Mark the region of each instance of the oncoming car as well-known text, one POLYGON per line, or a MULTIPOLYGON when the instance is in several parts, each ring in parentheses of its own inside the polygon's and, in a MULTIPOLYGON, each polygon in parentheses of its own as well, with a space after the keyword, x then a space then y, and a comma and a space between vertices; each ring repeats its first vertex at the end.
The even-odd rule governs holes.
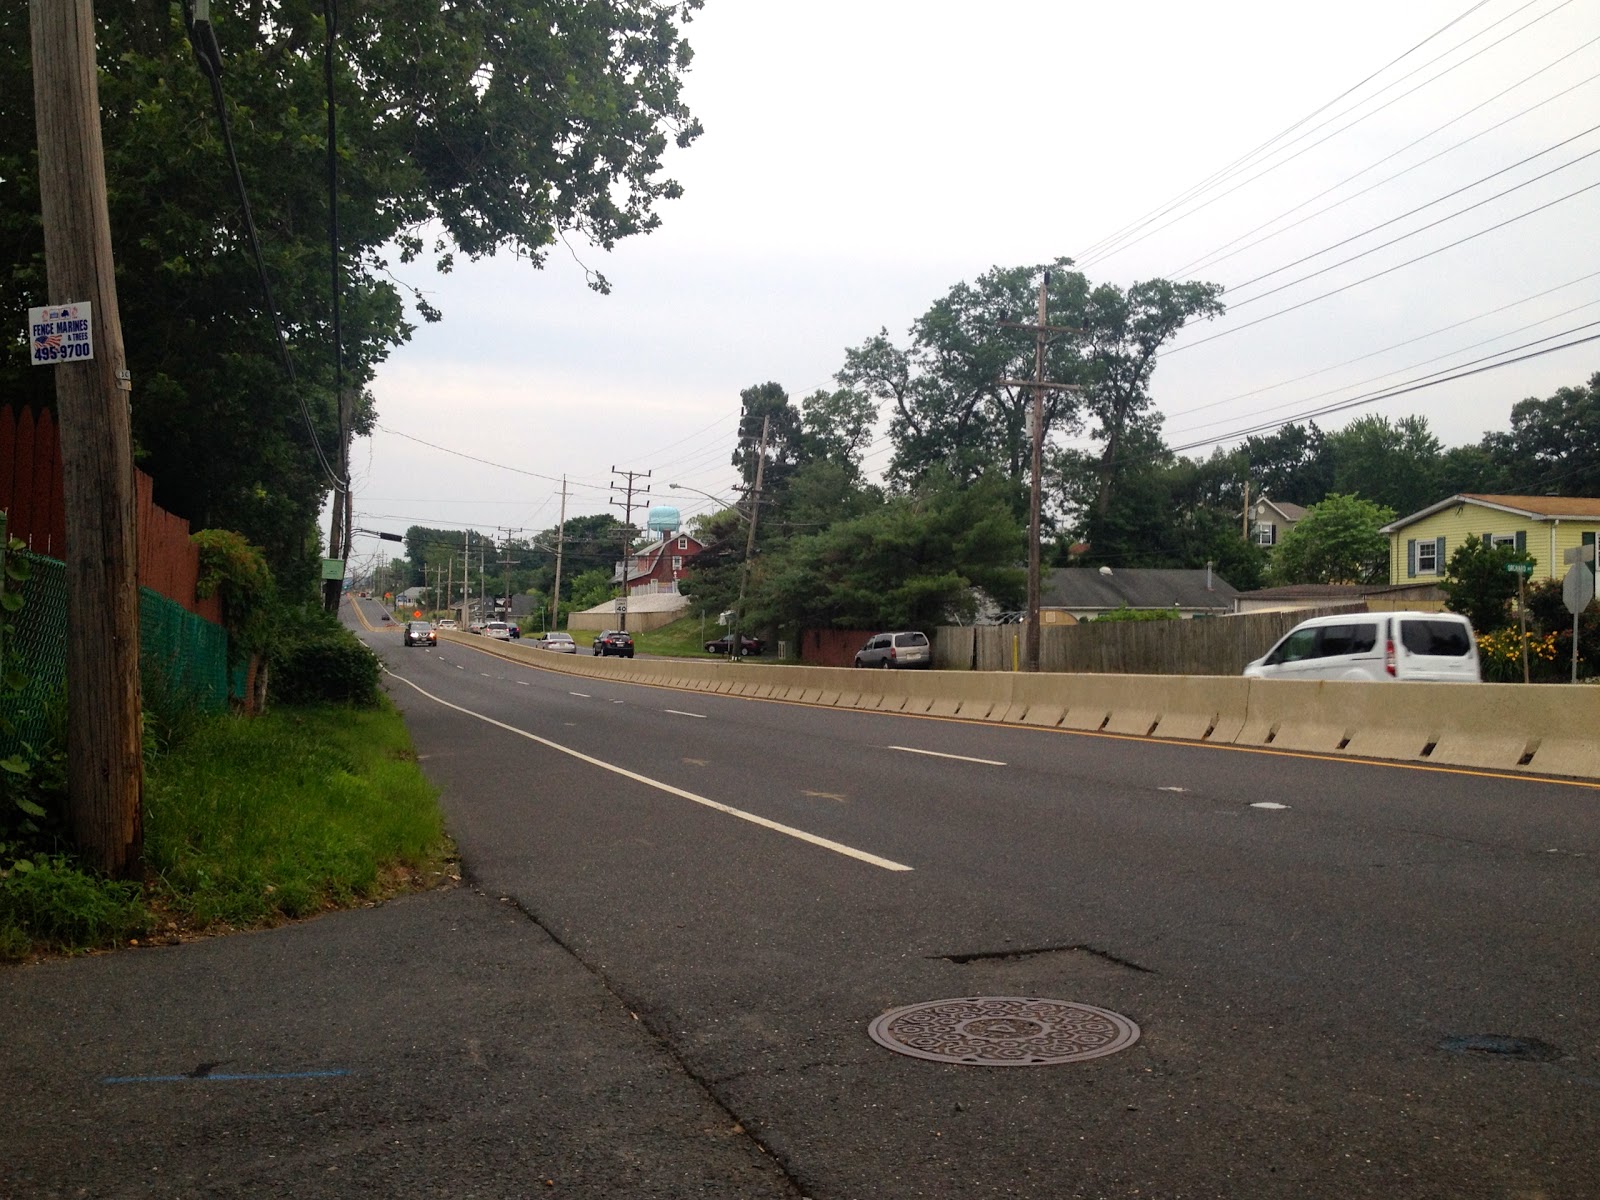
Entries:
POLYGON ((408 647, 420 645, 427 646, 433 646, 437 644, 437 635, 431 623, 427 621, 413 620, 405 624, 403 637, 404 645, 408 647))

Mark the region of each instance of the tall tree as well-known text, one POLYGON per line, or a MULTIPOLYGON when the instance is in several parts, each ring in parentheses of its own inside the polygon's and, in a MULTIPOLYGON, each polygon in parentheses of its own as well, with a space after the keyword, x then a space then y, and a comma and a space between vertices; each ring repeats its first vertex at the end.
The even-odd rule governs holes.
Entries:
POLYGON ((1529 398, 1518 402, 1511 411, 1509 432, 1488 434, 1482 444, 1510 489, 1517 493, 1550 494, 1569 496, 1600 496, 1600 459, 1595 452, 1600 443, 1600 372, 1593 374, 1585 385, 1563 387, 1547 399, 1529 398))
POLYGON ((1151 421, 1149 388, 1159 349, 1191 320, 1222 314, 1220 285, 1197 282, 1176 283, 1159 278, 1133 284, 1126 292, 1111 284, 1098 285, 1087 297, 1081 320, 1085 331, 1087 364, 1085 406, 1094 423, 1090 433, 1102 443, 1095 508, 1102 513, 1107 512, 1122 460, 1123 443, 1134 427, 1151 421))
MULTIPOLYGON (((156 501, 199 526, 235 528, 266 549, 279 583, 311 582, 317 513, 330 484, 316 451, 337 462, 326 182, 322 4, 263 0, 249 5, 212 5, 231 131, 295 379, 285 373, 207 81, 185 37, 178 4, 100 6, 100 81, 109 199, 130 372, 134 435, 141 464, 156 480, 156 501)), ((679 94, 691 54, 680 33, 701 0, 581 0, 553 7, 529 0, 397 0, 341 6, 336 79, 343 282, 343 385, 356 394, 356 434, 371 430, 370 382, 380 361, 411 334, 405 295, 391 269, 431 250, 448 270, 455 252, 474 257, 508 249, 536 268, 564 235, 603 249, 657 226, 660 206, 681 190, 660 168, 669 143, 688 146, 700 132, 679 94)), ((10 250, 0 270, 0 305, 15 313, 38 301, 43 291, 27 21, 0 23, 0 236, 10 250)), ((49 404, 16 339, 0 356, 0 388, 8 398, 49 404)), ((439 315, 412 290, 414 312, 426 320, 439 315)))
POLYGON ((1389 540, 1378 530, 1396 517, 1394 510, 1361 498, 1334 493, 1310 508, 1302 519, 1293 526, 1274 549, 1271 570, 1274 581, 1281 584, 1377 583, 1387 579, 1389 540))
POLYGON ((1439 488, 1443 455, 1442 444, 1429 428, 1426 417, 1411 415, 1392 421, 1383 415, 1368 415, 1357 418, 1325 438, 1333 466, 1332 490, 1345 494, 1356 494, 1402 513, 1413 513, 1442 498, 1439 488))

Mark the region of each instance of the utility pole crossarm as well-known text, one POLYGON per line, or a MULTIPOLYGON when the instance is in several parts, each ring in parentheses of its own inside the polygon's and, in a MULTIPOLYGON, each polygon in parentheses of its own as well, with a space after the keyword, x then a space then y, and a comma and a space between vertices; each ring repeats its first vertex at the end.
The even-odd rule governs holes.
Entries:
POLYGON ((1049 381, 1042 381, 1031 379, 1002 379, 996 382, 1004 386, 1038 388, 1066 392, 1080 392, 1084 390, 1083 385, 1058 383, 1049 381))

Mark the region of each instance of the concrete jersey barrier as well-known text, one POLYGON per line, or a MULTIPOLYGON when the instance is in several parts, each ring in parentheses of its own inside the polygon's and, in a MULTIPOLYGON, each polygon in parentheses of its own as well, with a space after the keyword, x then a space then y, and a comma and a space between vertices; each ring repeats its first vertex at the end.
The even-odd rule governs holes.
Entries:
POLYGON ((814 705, 1141 737, 1149 737, 1508 772, 1600 779, 1600 687, 1560 685, 1386 683, 1266 680, 1227 676, 1167 676, 949 671, 874 671, 829 667, 793 667, 743 662, 599 658, 559 655, 530 646, 444 630, 440 638, 526 665, 573 675, 814 705))

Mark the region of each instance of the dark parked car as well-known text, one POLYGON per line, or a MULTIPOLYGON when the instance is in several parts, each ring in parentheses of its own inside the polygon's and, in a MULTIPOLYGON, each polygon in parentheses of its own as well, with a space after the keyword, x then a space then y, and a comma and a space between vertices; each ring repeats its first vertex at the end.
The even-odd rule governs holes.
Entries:
POLYGON ((431 623, 427 621, 414 620, 407 623, 404 630, 404 645, 408 647, 416 645, 433 646, 437 644, 437 635, 431 623))
POLYGON ((622 631, 603 631, 592 641, 592 654, 596 656, 617 656, 634 658, 634 644, 631 635, 622 631))
MULTIPOLYGON (((758 638, 740 635, 741 656, 761 655, 764 650, 764 642, 758 638)), ((725 655, 729 654, 731 645, 731 635, 725 635, 718 639, 705 643, 705 650, 710 653, 725 655)))

